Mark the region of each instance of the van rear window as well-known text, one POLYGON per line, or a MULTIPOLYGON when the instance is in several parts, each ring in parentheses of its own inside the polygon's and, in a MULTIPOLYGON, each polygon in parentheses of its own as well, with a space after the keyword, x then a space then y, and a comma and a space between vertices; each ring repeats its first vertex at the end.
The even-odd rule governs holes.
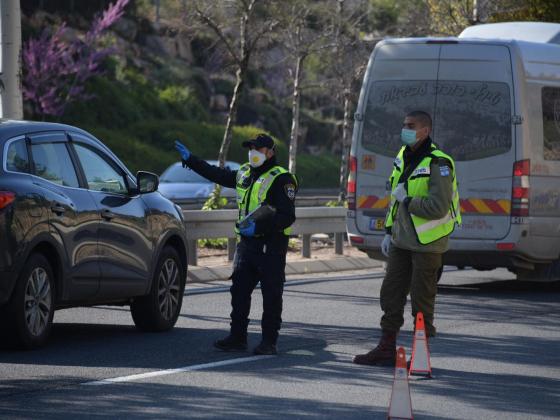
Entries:
POLYGON ((362 145, 365 149, 386 156, 394 157, 401 146, 400 139, 400 131, 406 113, 415 110, 422 110, 431 114, 434 122, 432 137, 437 144, 457 161, 475 160, 501 154, 510 150, 512 142, 511 103, 509 87, 506 83, 461 81, 378 81, 373 84, 368 96, 364 118, 362 145))
POLYGON ((544 159, 559 161, 560 159, 560 88, 547 87, 543 87, 542 92, 543 133, 544 141, 544 159))

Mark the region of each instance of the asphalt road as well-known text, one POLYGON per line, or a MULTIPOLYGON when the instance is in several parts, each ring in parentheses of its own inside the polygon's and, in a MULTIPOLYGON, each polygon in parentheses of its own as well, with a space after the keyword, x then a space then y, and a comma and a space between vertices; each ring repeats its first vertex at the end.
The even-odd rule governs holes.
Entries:
MULTIPOLYGON (((0 351, 0 418, 129 418, 277 418, 382 419, 386 417, 394 369, 356 366, 351 363, 352 356, 373 347, 379 336, 379 292, 382 273, 358 273, 311 277, 286 283, 284 323, 277 357, 254 357, 249 353, 223 353, 213 350, 211 342, 225 335, 229 320, 229 293, 220 286, 189 287, 178 326, 170 333, 142 334, 134 328, 128 308, 103 307, 70 309, 56 312, 52 340, 47 348, 31 352, 16 352, 4 346, 0 351)), ((560 285, 517 283, 506 270, 483 272, 465 270, 445 272, 439 290, 437 308, 438 337, 431 342, 431 360, 435 379, 418 379, 409 382, 415 419, 531 419, 558 418, 560 412, 560 285)), ((255 292, 249 345, 255 346, 260 338, 261 293, 255 292)), ((398 341, 410 354, 412 321, 409 314, 398 341)))

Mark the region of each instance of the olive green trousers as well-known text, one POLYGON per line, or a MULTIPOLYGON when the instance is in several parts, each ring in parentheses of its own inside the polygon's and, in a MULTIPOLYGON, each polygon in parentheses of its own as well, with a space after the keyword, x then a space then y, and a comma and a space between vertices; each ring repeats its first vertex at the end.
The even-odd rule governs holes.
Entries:
POLYGON ((438 272, 442 264, 442 253, 425 253, 410 251, 391 245, 389 255, 386 273, 382 284, 380 296, 381 309, 384 313, 380 323, 383 330, 398 332, 404 323, 403 316, 408 294, 410 293, 413 319, 415 319, 417 313, 421 311, 424 317, 427 337, 433 337, 437 333, 433 324, 438 272))

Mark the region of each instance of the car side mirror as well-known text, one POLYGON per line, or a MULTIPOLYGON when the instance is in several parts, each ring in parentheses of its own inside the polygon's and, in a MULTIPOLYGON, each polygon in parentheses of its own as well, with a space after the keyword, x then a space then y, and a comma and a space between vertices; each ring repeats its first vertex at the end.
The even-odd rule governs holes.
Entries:
POLYGON ((139 171, 136 176, 136 181, 138 188, 138 192, 141 194, 151 193, 157 191, 159 184, 159 177, 152 173, 143 171, 139 171))

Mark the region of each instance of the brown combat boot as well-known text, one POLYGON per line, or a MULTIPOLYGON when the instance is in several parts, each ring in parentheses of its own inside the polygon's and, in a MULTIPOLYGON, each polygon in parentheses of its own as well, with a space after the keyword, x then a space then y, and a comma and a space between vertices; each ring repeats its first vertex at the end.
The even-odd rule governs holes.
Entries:
POLYGON ((384 330, 381 338, 376 348, 365 354, 354 356, 353 363, 362 365, 385 366, 394 366, 396 357, 396 342, 397 332, 392 332, 384 330))

